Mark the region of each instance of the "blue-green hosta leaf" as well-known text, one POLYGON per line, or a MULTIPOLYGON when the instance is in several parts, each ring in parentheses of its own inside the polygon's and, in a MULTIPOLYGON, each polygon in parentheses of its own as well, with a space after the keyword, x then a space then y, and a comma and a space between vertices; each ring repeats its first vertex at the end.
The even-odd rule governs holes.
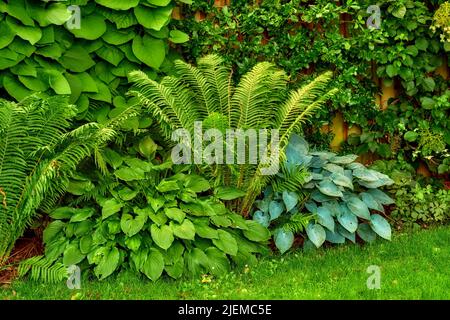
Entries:
POLYGON ((360 185, 369 189, 373 189, 382 187, 383 186, 391 185, 393 182, 394 181, 389 178, 385 178, 387 179, 380 179, 376 181, 372 182, 362 181, 358 181, 358 182, 360 185))
POLYGON ((375 214, 371 216, 370 227, 381 237, 388 240, 391 240, 391 226, 381 215, 375 214))
POLYGON ((257 208, 263 212, 266 213, 270 212, 269 211, 269 207, 270 201, 269 197, 265 197, 264 199, 255 201, 256 208, 257 208))
POLYGON ((298 196, 297 192, 283 191, 282 197, 286 208, 286 211, 290 211, 292 209, 297 205, 299 199, 298 196))
POLYGON ((107 199, 102 205, 102 219, 105 219, 118 212, 119 212, 124 205, 115 199, 107 199))
POLYGON ((174 240, 174 238, 172 230, 168 225, 164 225, 159 228, 156 224, 152 224, 150 229, 152 238, 157 245, 163 249, 166 250, 171 246, 174 240))
POLYGON ((270 219, 273 220, 279 217, 284 210, 285 209, 283 203, 276 201, 271 201, 269 205, 269 209, 270 219))
POLYGON ((311 155, 316 156, 323 160, 329 160, 335 157, 336 155, 336 154, 331 152, 325 151, 313 151, 315 152, 310 152, 311 155))
POLYGON ((376 234, 372 229, 368 223, 362 223, 360 224, 359 225, 357 231, 358 236, 363 240, 366 242, 372 242, 376 240, 376 234))
POLYGON ((386 194, 380 190, 376 189, 371 189, 366 192, 368 193, 374 197, 378 202, 384 205, 390 205, 395 203, 395 201, 390 197, 386 194))
POLYGON ((166 25, 170 20, 173 8, 170 6, 158 8, 152 8, 143 6, 139 6, 134 8, 134 13, 139 23, 146 28, 151 29, 158 31, 166 25))
POLYGON ((326 202, 325 201, 322 205, 328 209, 333 217, 337 217, 341 212, 341 208, 338 201, 334 200, 326 202))
POLYGON ((121 0, 95 0, 97 3, 108 8, 110 8, 116 10, 128 10, 138 5, 140 0, 125 0, 127 1, 121 0))
POLYGON ((328 196, 324 194, 318 190, 314 190, 311 194, 311 197, 314 201, 319 202, 324 202, 334 200, 335 198, 328 196))
POLYGON ((336 232, 332 232, 328 230, 326 230, 326 240, 332 243, 337 244, 341 244, 345 243, 345 237, 340 234, 336 232))
POLYGON ((344 174, 344 168, 341 166, 331 163, 327 163, 323 168, 327 171, 331 173, 337 173, 344 174))
POLYGON ((110 249, 112 250, 107 250, 102 257, 100 261, 96 267, 95 267, 94 271, 96 275, 100 280, 104 279, 112 274, 117 268, 119 263, 120 257, 120 253, 118 249, 114 247, 110 249))
POLYGON ((226 231, 222 230, 218 230, 218 234, 219 238, 217 239, 212 239, 212 241, 214 245, 225 253, 233 256, 237 254, 238 249, 238 245, 236 240, 231 234, 226 231))
POLYGON ((267 227, 270 225, 270 217, 268 213, 265 213, 259 210, 257 210, 253 215, 253 220, 256 221, 262 225, 262 226, 267 227))
POLYGON ((310 223, 306 228, 306 232, 310 241, 318 248, 323 244, 326 239, 326 234, 325 230, 321 225, 317 224, 310 223))
POLYGON ((355 161, 358 157, 357 155, 349 154, 351 155, 340 156, 336 156, 328 160, 331 162, 337 164, 349 164, 355 161))
POLYGON ((74 28, 68 30, 77 38, 81 38, 89 40, 94 40, 100 38, 106 31, 106 27, 105 18, 101 15, 95 13, 87 16, 83 16, 80 20, 80 29, 74 28))
POLYGON ((311 161, 309 165, 312 168, 319 169, 323 168, 326 163, 326 160, 319 158, 321 157, 314 156, 311 161))
POLYGON ((331 231, 334 232, 335 228, 335 225, 334 220, 331 213, 328 208, 322 206, 317 209, 317 222, 331 231))
POLYGON ((337 232, 354 243, 356 242, 356 237, 354 231, 353 233, 349 232, 349 231, 339 224, 337 226, 337 232))
POLYGON ((343 195, 341 190, 330 180, 324 180, 319 183, 318 188, 320 191, 322 193, 328 196, 333 197, 342 197, 343 195))
POLYGON ((300 157, 308 155, 309 150, 309 146, 306 140, 302 137, 296 134, 292 134, 288 144, 286 148, 286 157, 287 161, 293 164, 301 164, 301 158, 298 157, 300 157))
POLYGON ((340 215, 337 216, 338 221, 348 232, 353 233, 357 230, 358 226, 358 220, 356 216, 344 205, 343 204, 343 209, 340 215))
POLYGON ((370 213, 368 208, 366 204, 356 196, 351 196, 346 202, 347 206, 353 214, 363 219, 369 220, 370 218, 370 213))
POLYGON ((171 222, 173 232, 176 237, 183 239, 190 240, 194 240, 195 236, 195 227, 193 223, 189 220, 188 219, 184 219, 184 221, 180 224, 172 224, 171 222))
POLYGON ((358 169, 363 170, 367 168, 362 164, 358 162, 352 162, 354 163, 350 163, 346 165, 346 168, 352 170, 356 170, 358 169))
POLYGON ((153 281, 155 281, 161 276, 164 269, 164 258, 161 252, 156 249, 152 248, 151 248, 149 252, 149 254, 143 266, 143 272, 147 277, 153 281))
POLYGON ((294 241, 294 235, 291 231, 287 231, 282 228, 275 230, 274 235, 274 241, 276 246, 282 254, 284 253, 291 248, 294 241))
POLYGON ((367 206, 368 208, 382 212, 384 212, 384 209, 383 205, 378 202, 370 193, 364 192, 360 194, 360 195, 362 199, 367 206))
POLYGON ((319 181, 324 179, 324 176, 322 174, 316 173, 311 173, 310 178, 311 176, 311 180, 317 180, 319 181))
POLYGON ((376 171, 370 169, 364 168, 358 168, 354 170, 353 171, 353 175, 357 178, 363 181, 370 182, 375 182, 379 180, 379 177, 376 171))
POLYGON ((353 186, 352 179, 350 179, 344 174, 334 172, 330 177, 333 182, 337 185, 338 185, 349 188, 349 189, 353 190, 353 186))
POLYGON ((316 213, 318 208, 315 202, 311 201, 309 201, 305 203, 305 207, 308 211, 312 213, 316 213))

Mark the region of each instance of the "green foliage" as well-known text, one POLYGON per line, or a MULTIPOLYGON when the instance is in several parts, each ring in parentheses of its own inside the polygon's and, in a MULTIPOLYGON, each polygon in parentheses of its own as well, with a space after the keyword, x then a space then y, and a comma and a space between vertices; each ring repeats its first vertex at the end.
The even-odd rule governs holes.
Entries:
MULTIPOLYGON (((46 259, 67 265, 78 264, 84 269, 92 271, 98 279, 103 279, 120 270, 129 269, 143 274, 155 282, 164 272, 175 279, 185 276, 207 273, 217 275, 227 273, 232 264, 242 265, 255 263, 256 254, 267 252, 264 244, 270 236, 268 230, 228 210, 218 197, 214 194, 209 182, 200 176, 186 172, 186 168, 175 166, 170 162, 162 161, 163 154, 153 153, 153 157, 144 160, 137 149, 138 141, 119 151, 108 148, 101 152, 107 166, 104 172, 86 170, 84 175, 72 179, 70 183, 89 182, 81 185, 81 190, 68 190, 74 194, 72 199, 67 197, 67 206, 58 208, 49 214, 54 220, 47 227, 44 233, 46 248, 46 259)), ((146 136, 139 139, 148 143, 151 138, 146 136)), ((92 163, 85 163, 87 169, 92 163)))
POLYGON ((23 277, 29 273, 32 280, 37 281, 43 281, 47 283, 57 283, 67 278, 68 274, 68 269, 64 264, 60 263, 53 263, 53 261, 49 260, 42 256, 37 256, 25 260, 20 262, 18 269, 18 276, 23 277))
MULTIPOLYGON (((384 205, 393 204, 393 200, 377 188, 390 185, 395 182, 387 176, 377 171, 370 169, 355 161, 357 156, 351 155, 340 156, 330 152, 324 152, 310 151, 307 143, 301 136, 293 135, 286 149, 286 160, 285 167, 298 170, 307 169, 309 173, 297 187, 297 191, 273 192, 272 188, 267 189, 262 200, 257 201, 258 210, 253 213, 253 219, 266 226, 280 217, 289 220, 293 218, 298 220, 298 214, 306 211, 310 212, 302 214, 301 227, 295 231, 299 232, 306 231, 306 236, 316 247, 320 247, 325 241, 333 243, 344 243, 347 239, 355 243, 355 232, 365 241, 372 242, 377 235, 387 240, 391 240, 391 229, 388 222, 379 214, 371 214, 373 210, 384 214, 384 205)), ((275 241, 278 248, 284 253, 290 246, 285 244, 291 237, 286 236, 293 234, 292 230, 283 236, 283 241, 279 240, 281 246, 277 245, 278 229, 275 223, 275 241)), ((286 180, 281 173, 275 180, 273 185, 277 186, 276 179, 286 180)))
POLYGON ((418 183, 415 183, 414 186, 405 186, 399 189, 395 193, 396 203, 396 207, 392 212, 392 216, 397 220, 408 225, 415 224, 420 224, 443 223, 449 220, 450 216, 450 190, 439 189, 430 185, 423 187, 418 183))
POLYGON ((127 73, 133 70, 141 69, 154 79, 161 72, 170 72, 171 62, 177 55, 169 46, 170 42, 181 43, 190 40, 187 35, 169 26, 175 1, 147 1, 141 0, 125 1, 93 0, 56 2, 29 0, 9 0, 0 2, 0 29, 2 36, 0 43, 0 89, 3 95, 8 95, 19 101, 31 93, 39 91, 51 94, 70 95, 70 103, 78 105, 77 118, 102 122, 114 117, 113 113, 120 112, 123 104, 120 100, 112 100, 115 96, 123 97, 128 88, 127 73))
MULTIPOLYGON (((326 103, 328 99, 336 93, 336 89, 326 89, 332 77, 331 71, 324 73, 299 89, 288 91, 287 86, 288 78, 284 72, 275 68, 273 64, 265 62, 258 63, 247 73, 243 75, 239 83, 235 85, 231 82, 230 69, 224 65, 222 58, 216 55, 210 55, 199 59, 196 67, 181 61, 175 61, 176 76, 167 76, 159 83, 151 79, 142 71, 133 72, 128 76, 135 85, 129 94, 139 99, 140 103, 150 111, 158 121, 165 138, 170 139, 173 132, 177 129, 183 128, 194 137, 194 122, 199 121, 206 127, 213 127, 222 131, 226 128, 237 129, 276 129, 279 133, 281 158, 291 133, 301 130, 303 125, 313 113, 326 103)), ((200 166, 199 171, 209 173, 215 180, 215 185, 233 186, 246 191, 244 198, 239 201, 236 210, 245 216, 249 213, 253 202, 269 179, 260 172, 266 166, 261 160, 259 165, 216 165, 200 166)))
POLYGON ((32 96, 19 104, 0 100, 0 195, 1 199, 0 214, 0 262, 6 260, 17 238, 20 237, 36 216, 36 211, 40 208, 47 208, 53 205, 66 189, 69 177, 73 174, 78 163, 93 152, 97 151, 117 134, 115 130, 128 118, 136 115, 136 108, 128 108, 115 118, 104 125, 88 123, 69 132, 70 120, 76 115, 76 108, 68 103, 67 98, 59 96, 44 99, 32 96))

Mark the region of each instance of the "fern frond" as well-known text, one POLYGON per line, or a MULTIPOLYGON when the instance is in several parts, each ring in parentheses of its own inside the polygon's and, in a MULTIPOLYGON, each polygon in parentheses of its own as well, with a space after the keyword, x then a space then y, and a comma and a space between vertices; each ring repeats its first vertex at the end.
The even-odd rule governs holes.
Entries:
POLYGON ((41 281, 47 283, 55 283, 60 282, 68 278, 68 271, 67 267, 63 264, 49 259, 42 256, 37 256, 25 260, 20 262, 18 269, 18 274, 21 278, 30 273, 31 280, 37 281, 41 281))
POLYGON ((283 228, 286 231, 290 231, 295 234, 296 234, 300 233, 304 231, 311 220, 313 220, 313 215, 308 215, 300 213, 298 213, 293 215, 279 227, 283 228))

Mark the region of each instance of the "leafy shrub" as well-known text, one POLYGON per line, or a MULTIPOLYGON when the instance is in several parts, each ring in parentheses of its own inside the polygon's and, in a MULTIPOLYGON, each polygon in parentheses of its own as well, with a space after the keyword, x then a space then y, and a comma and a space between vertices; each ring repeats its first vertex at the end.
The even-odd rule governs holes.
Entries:
POLYGON ((200 176, 186 173, 179 169, 184 166, 173 167, 172 163, 155 159, 157 145, 148 137, 144 137, 146 148, 140 143, 140 151, 149 156, 144 161, 138 153, 121 154, 111 149, 105 149, 106 171, 87 173, 72 181, 69 191, 78 196, 73 199, 69 206, 56 208, 49 216, 56 220, 49 224, 44 233, 46 248, 45 256, 48 260, 61 262, 66 266, 77 264, 86 269, 92 270, 99 279, 103 279, 122 269, 128 269, 145 274, 149 278, 156 281, 164 272, 175 279, 185 275, 196 275, 200 273, 223 274, 229 270, 231 262, 240 265, 255 263, 255 254, 266 252, 264 244, 270 236, 269 231, 257 223, 229 211, 221 201, 223 193, 217 192, 213 195, 209 182, 200 176))
POLYGON ((253 215, 253 219, 267 226, 273 221, 282 217, 301 221, 299 228, 293 232, 285 229, 281 231, 275 230, 275 243, 282 252, 286 251, 292 244, 295 231, 301 231, 304 225, 307 238, 318 248, 326 241, 333 243, 344 243, 347 239, 355 243, 356 239, 355 233, 364 241, 369 242, 374 241, 377 235, 385 239, 391 240, 391 229, 389 224, 379 213, 371 214, 371 210, 384 213, 384 205, 393 204, 393 200, 378 188, 394 183, 388 176, 370 169, 355 161, 358 156, 354 155, 339 156, 331 152, 322 152, 310 151, 307 143, 301 136, 293 135, 286 150, 286 159, 284 171, 301 172, 305 167, 308 171, 309 175, 302 183, 300 178, 296 180, 301 184, 292 185, 290 189, 279 190, 287 187, 276 180, 283 180, 290 176, 279 175, 271 185, 275 186, 265 191, 263 200, 257 202, 257 210, 253 215), (315 218, 305 225, 311 213, 315 218), (299 213, 303 213, 303 219, 299 219, 299 213))
POLYGON ((76 113, 76 109, 73 105, 69 105, 66 97, 56 96, 52 98, 40 98, 36 96, 32 96, 18 104, 0 99, 0 251, 0 263, 7 259, 15 242, 23 233, 36 216, 36 211, 42 207, 48 208, 53 205, 67 187, 68 180, 74 172, 78 163, 86 157, 97 151, 116 135, 116 131, 128 118, 136 115, 136 108, 129 107, 122 111, 117 117, 103 125, 89 123, 70 131, 71 121, 76 113))
POLYGON ((397 190, 395 194, 396 201, 395 202, 396 206, 392 213, 392 217, 401 221, 406 224, 417 223, 442 223, 450 219, 450 190, 438 189, 430 185, 423 187, 418 183, 416 183, 410 187, 406 186, 397 190))

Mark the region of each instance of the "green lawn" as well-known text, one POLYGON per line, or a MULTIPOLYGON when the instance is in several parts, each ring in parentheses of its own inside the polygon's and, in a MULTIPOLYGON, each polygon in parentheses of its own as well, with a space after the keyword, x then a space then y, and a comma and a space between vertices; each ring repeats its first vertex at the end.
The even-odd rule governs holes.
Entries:
POLYGON ((124 273, 104 281, 82 281, 82 290, 70 291, 64 283, 51 285, 28 281, 17 281, 10 286, 0 289, 0 299, 227 299, 450 299, 450 226, 408 234, 397 234, 392 242, 380 241, 371 245, 357 246, 351 245, 305 253, 300 251, 282 257, 275 257, 261 261, 258 265, 246 270, 238 270, 224 277, 214 279, 209 283, 202 283, 200 279, 175 281, 164 278, 155 283, 131 274, 124 273), (369 265, 378 265, 381 269, 381 288, 377 290, 369 290, 366 285, 367 278, 371 275, 366 272, 369 265))

